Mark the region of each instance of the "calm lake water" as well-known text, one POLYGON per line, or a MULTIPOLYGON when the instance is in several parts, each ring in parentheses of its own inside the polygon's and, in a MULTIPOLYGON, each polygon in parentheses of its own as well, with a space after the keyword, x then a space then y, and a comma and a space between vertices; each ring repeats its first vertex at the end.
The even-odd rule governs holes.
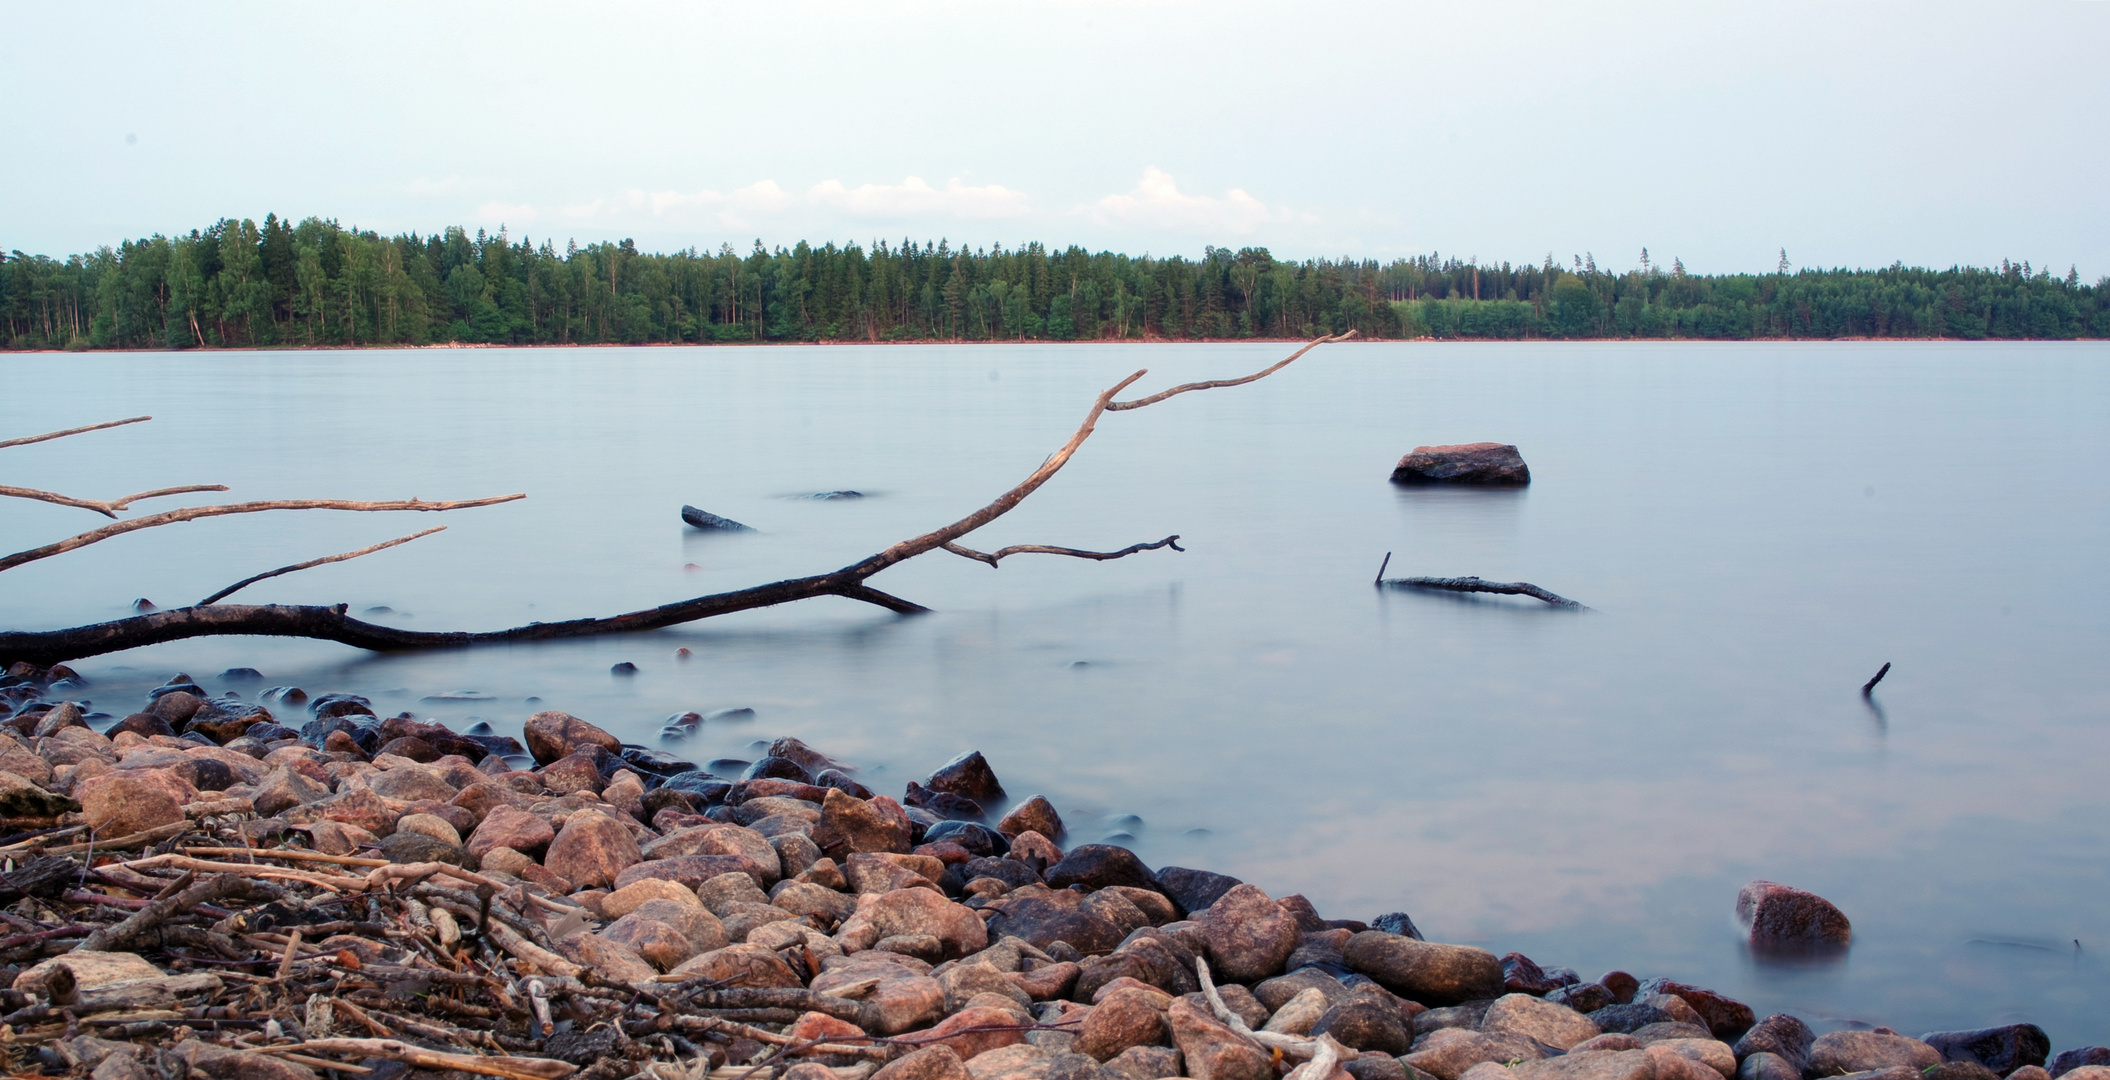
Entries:
MULTIPOLYGON (((962 750, 982 749, 1014 796, 1045 792, 1081 842, 1124 831, 1147 862, 1216 868, 1344 918, 1407 910, 1427 935, 1577 968, 1683 978, 1826 1027, 1885 1023, 1908 1033, 2031 1020, 2061 1048, 2110 1041, 2110 569, 2110 347, 2100 344, 1593 344, 1330 345, 1264 382, 1111 416, 1056 481, 969 542, 1114 548, 1178 532, 1187 548, 1102 563, 1020 555, 997 570, 939 552, 872 581, 939 611, 913 620, 833 597, 632 638, 390 658, 323 644, 234 639, 184 643, 82 662, 97 705, 121 714, 167 674, 257 666, 275 683, 370 694, 378 707, 514 730, 536 708, 563 708, 648 745, 669 713, 752 706, 753 721, 710 725, 678 751, 703 762, 787 733, 864 766, 869 784, 890 793, 962 750), (1732 917, 1738 886, 1758 876, 1816 890, 1850 914, 1857 940, 1845 962, 1817 968, 1770 968, 1746 955, 1732 917), (1404 490, 1386 477, 1412 446, 1481 440, 1517 443, 1536 479, 1526 492, 1404 490), (1389 550, 1392 572, 1530 580, 1597 609, 1565 614, 1529 600, 1379 592, 1371 580, 1389 550), (1885 661, 1895 665, 1868 708, 1858 689, 1885 661)), ((446 523, 450 530, 401 549, 252 586, 239 601, 351 604, 418 629, 476 629, 621 611, 839 566, 980 507, 1061 445, 1099 389, 1148 366, 1139 390, 1257 370, 1290 349, 1269 345, 756 348, 7 357, 13 435, 150 412, 155 422, 5 452, 5 482, 102 497, 178 483, 226 482, 233 497, 450 498, 527 491, 525 502, 440 516, 307 513, 214 519, 127 537, 0 575, 0 619, 39 628, 122 616, 135 596, 177 606, 257 571, 446 523), (753 535, 701 536, 677 520, 684 502, 754 525, 753 535), (840 488, 871 497, 827 503, 799 497, 840 488)), ((19 550, 96 524, 89 512, 13 501, 0 518, 0 550, 19 550)))

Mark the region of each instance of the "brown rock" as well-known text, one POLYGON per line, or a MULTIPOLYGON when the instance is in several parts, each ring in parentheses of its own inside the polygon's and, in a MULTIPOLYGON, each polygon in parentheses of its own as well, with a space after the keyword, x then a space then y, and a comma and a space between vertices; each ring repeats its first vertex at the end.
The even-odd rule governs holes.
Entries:
POLYGON ((75 793, 87 822, 101 837, 112 839, 183 821, 184 817, 181 806, 162 785, 135 773, 113 772, 89 780, 76 787, 75 793))
POLYGON ((1599 1051, 1579 1053, 1541 1060, 1527 1061, 1509 1070, 1513 1080, 1656 1080, 1656 1063, 1645 1050, 1599 1051))
POLYGON ((1048 1080, 1055 1060, 1049 1051, 1026 1042, 986 1052, 966 1063, 973 1080, 1048 1080))
POLYGON ((905 957, 869 952, 823 960, 823 972, 812 980, 811 989, 822 993, 874 979, 879 983, 863 998, 873 1008, 873 1029, 881 1035, 892 1035, 919 1027, 944 1015, 944 991, 937 979, 928 976, 929 967, 905 957))
POLYGON ((1128 1049, 1105 1063, 1107 1067, 1124 1080, 1167 1080, 1181 1075, 1182 1062, 1178 1051, 1167 1047, 1136 1046, 1128 1049))
POLYGON ((871 1080, 973 1080, 960 1055, 948 1045, 939 1044, 915 1051, 891 1062, 872 1075, 871 1080))
POLYGON ((1518 486, 1530 483, 1529 470, 1514 445, 1488 442, 1479 443, 1417 447, 1401 459, 1391 476, 1392 482, 1404 484, 1445 484, 1518 486))
POLYGON ((288 811, 283 815, 289 822, 300 823, 322 820, 337 821, 356 826, 378 837, 391 835, 401 807, 367 788, 346 791, 288 811))
POLYGON ((461 846, 462 840, 460 832, 454 824, 445 818, 432 813, 408 813, 397 821, 394 835, 401 836, 407 834, 423 835, 450 845, 461 846))
POLYGON ((798 988, 803 982, 777 953, 757 945, 735 944, 698 955, 675 968, 673 972, 689 978, 714 980, 725 986, 760 988, 798 988))
POLYGON ((559 795, 581 792, 598 793, 603 790, 603 784, 592 753, 573 753, 536 771, 548 792, 559 795))
POLYGON ((190 720, 206 702, 201 693, 177 691, 159 696, 147 711, 171 725, 181 725, 190 720))
POLYGON ((540 869, 532 857, 508 847, 494 847, 480 856, 480 869, 486 873, 502 873, 520 877, 531 869, 540 869))
POLYGON ((1765 951, 1833 950, 1845 948, 1851 941, 1851 926, 1846 916, 1834 905, 1813 893, 1758 879, 1744 886, 1737 899, 1737 917, 1749 931, 1751 947, 1765 951))
POLYGON ((1819 1036, 1811 1047, 1809 1069, 1813 1075, 1822 1076, 1882 1069, 1901 1066, 1922 1070, 1941 1063, 1941 1052, 1923 1041, 1892 1033, 1885 1034, 1872 1031, 1838 1031, 1819 1036))
POLYGON ((774 870, 766 871, 748 858, 738 855, 690 855, 679 857, 647 860, 628 867, 619 874, 614 884, 619 889, 638 881, 654 878, 671 880, 694 889, 720 874, 737 872, 746 874, 760 886, 774 876, 774 870))
POLYGON ((645 879, 613 891, 601 898, 601 912, 610 919, 619 918, 630 913, 647 900, 662 899, 702 906, 694 890, 671 880, 661 879, 645 879))
POLYGON ((1278 974, 1283 963, 1301 942, 1301 933, 1295 920, 1258 887, 1242 883, 1226 893, 1198 917, 1214 973, 1219 980, 1250 983, 1278 974))
POLYGON ((1509 1033, 1484 1033, 1452 1027, 1434 1030, 1415 1042, 1412 1052, 1401 1057, 1404 1064, 1444 1080, 1458 1080, 1470 1069, 1482 1063, 1533 1062, 1545 1056, 1538 1043, 1527 1036, 1509 1033))
POLYGON ((392 739, 382 744, 376 752, 377 757, 384 754, 403 757, 419 763, 428 763, 436 760, 442 755, 433 745, 423 739, 412 736, 404 736, 392 739))
POLYGON ((1011 839, 1011 847, 1005 858, 1030 864, 1040 863, 1036 872, 1044 871, 1046 867, 1059 864, 1065 855, 1062 849, 1046 836, 1035 831, 1026 831, 1011 839))
POLYGON ((1125 987, 1110 992, 1094 1006, 1080 1030, 1075 1049, 1100 1061, 1107 1061, 1133 1046, 1162 1045, 1170 1041, 1165 1012, 1171 1005, 1170 996, 1145 989, 1125 987))
POLYGON ((1064 834, 1063 822, 1050 801, 1036 793, 1004 815, 996 829, 1007 838, 1014 838, 1026 832, 1035 832, 1051 839, 1060 839, 1064 834))
POLYGON ((1380 931, 1364 931, 1351 937, 1343 953, 1350 967, 1370 977, 1385 988, 1408 999, 1434 1006, 1499 996, 1505 979, 1498 959, 1490 952, 1472 947, 1432 943, 1380 931))
POLYGON ((971 751, 957 757, 931 774, 923 785, 933 790, 967 798, 986 807, 1002 802, 1007 795, 980 751, 971 751))
POLYGON ((601 746, 613 755, 621 752, 621 744, 614 736, 590 723, 560 711, 545 711, 532 715, 525 723, 524 740, 530 753, 539 765, 548 765, 589 746, 601 746))
POLYGON ((1599 1026, 1587 1017, 1566 1006, 1544 1001, 1539 998, 1520 993, 1503 996, 1492 1005, 1479 1026, 1483 1032, 1510 1032, 1525 1035, 1564 1051, 1600 1034, 1599 1026))
POLYGON ((456 797, 459 791, 436 771, 418 764, 400 764, 371 777, 368 785, 375 793, 387 798, 405 801, 433 800, 444 802, 456 797))
POLYGON ((539 853, 548 847, 555 838, 555 833, 548 821, 529 812, 509 806, 497 806, 487 814, 469 838, 466 847, 471 855, 480 859, 490 850, 503 847, 531 855, 539 853))
POLYGON ((1181 1053, 1188 1075, 1198 1080, 1273 1080, 1272 1057, 1256 1044, 1215 1019, 1205 1011, 1182 999, 1171 1003, 1166 1017, 1173 1041, 1181 1053))
POLYGON ((857 910, 842 924, 837 936, 847 953, 874 947, 881 939, 899 935, 928 935, 941 941, 946 955, 956 957, 979 951, 988 946, 988 932, 979 916, 972 910, 946 899, 940 892, 913 887, 884 894, 868 894, 859 898, 857 910))
POLYGON ((573 934, 559 943, 560 951, 576 962, 593 970, 605 980, 620 984, 650 983, 659 972, 632 948, 599 934, 573 934))
POLYGON ((258 813, 267 816, 274 816, 286 810, 318 801, 329 795, 329 788, 306 774, 287 767, 280 767, 268 774, 258 786, 251 798, 258 813))
POLYGON ((1719 1074, 1719 1080, 1728 1080, 1736 1075, 1738 1062, 1729 1044, 1711 1038, 1664 1039, 1650 1043, 1645 1048, 1658 1058, 1659 1078, 1667 1078, 1661 1055, 1668 1053, 1704 1067, 1695 1080, 1718 1080, 1708 1073, 1719 1074))
POLYGON ((853 853, 898 852, 907 853, 910 849, 910 831, 905 814, 898 818, 877 805, 881 800, 860 800, 837 789, 826 789, 820 819, 811 832, 811 838, 824 854, 840 861, 853 853))
POLYGON ((963 1008, 929 1030, 902 1037, 899 1041, 905 1044, 928 1046, 934 1045, 950 1047, 965 1062, 987 1051, 1024 1042, 1024 1032, 1017 1029, 1018 1018, 1011 1010, 985 1006, 963 1008))
POLYGON ((808 882, 791 881, 781 883, 772 890, 771 904, 795 916, 818 920, 828 925, 839 923, 854 913, 856 906, 855 898, 817 884, 808 882))
POLYGON ((574 814, 550 844, 544 866, 578 886, 595 887, 611 885, 624 869, 641 861, 641 855, 635 837, 623 824, 602 813, 585 812, 574 814))

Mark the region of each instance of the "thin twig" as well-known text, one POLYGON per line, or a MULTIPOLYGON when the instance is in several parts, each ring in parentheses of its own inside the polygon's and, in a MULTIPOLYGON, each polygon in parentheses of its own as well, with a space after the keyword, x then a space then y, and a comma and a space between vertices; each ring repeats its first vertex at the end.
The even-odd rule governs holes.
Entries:
POLYGON ((1014 554, 1031 553, 1061 555, 1099 561, 1116 559, 1140 552, 1167 547, 1182 552, 1186 550, 1175 543, 1180 537, 1176 534, 1154 543, 1139 543, 1113 552, 1098 552, 1062 547, 1039 545, 1012 545, 987 554, 956 543, 945 543, 942 548, 952 553, 997 567, 1000 559, 1014 554))
POLYGON ((317 566, 344 561, 401 545, 422 537, 445 530, 447 526, 437 526, 432 528, 353 551, 305 561, 255 575, 237 582, 199 601, 196 606, 209 605, 250 585, 270 578, 317 566))
POLYGON ((51 432, 44 434, 0 441, 0 449, 37 443, 83 433, 152 420, 152 416, 138 416, 130 418, 51 432))
POLYGON ((93 510, 113 519, 117 518, 117 511, 127 509, 131 503, 147 499, 187 493, 230 490, 226 485, 185 485, 143 492, 110 501, 83 499, 43 490, 0 486, 0 496, 28 499, 93 510))
POLYGON ((0 571, 70 551, 137 530, 209 517, 280 510, 321 509, 376 512, 395 511, 442 511, 492 505, 526 498, 524 492, 508 495, 467 500, 426 502, 415 499, 396 501, 357 501, 316 499, 266 500, 180 509, 114 523, 53 543, 0 558, 0 571))
POLYGON ((1392 552, 1388 551, 1385 555, 1381 563, 1380 569, 1373 583, 1381 586, 1383 583, 1383 575, 1386 569, 1389 565, 1389 561, 1392 556, 1392 552))
POLYGON ((1474 592, 1530 596, 1557 607, 1576 610, 1590 610, 1585 605, 1558 595, 1528 582, 1499 582, 1485 581, 1477 577, 1442 578, 1432 577, 1413 577, 1398 579, 1381 580, 1381 584, 1404 588, 1425 588, 1461 592, 1474 592))
POLYGON ((1343 334, 1315 339, 1290 356, 1263 370, 1240 378, 1221 380, 1212 380, 1183 384, 1144 398, 1123 402, 1109 403, 1107 411, 1125 411, 1145 407, 1186 392, 1236 386, 1256 381, 1280 370, 1320 345, 1347 340, 1356 336, 1357 331, 1351 330, 1343 334))

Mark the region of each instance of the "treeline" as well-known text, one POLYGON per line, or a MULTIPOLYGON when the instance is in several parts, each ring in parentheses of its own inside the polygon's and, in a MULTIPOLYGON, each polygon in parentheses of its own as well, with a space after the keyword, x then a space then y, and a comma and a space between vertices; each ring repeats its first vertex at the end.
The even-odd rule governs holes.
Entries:
POLYGON ((156 236, 61 259, 13 252, 0 262, 0 349, 417 345, 430 343, 615 344, 783 341, 1232 339, 1250 337, 1300 338, 1354 329, 1376 338, 1823 338, 1846 337, 2063 338, 2110 336, 2110 278, 2090 286, 2018 263, 1985 268, 1788 271, 1784 253, 1777 274, 1703 276, 1641 260, 1631 271, 1600 270, 1594 260, 1489 265, 1432 255, 1393 260, 1275 260, 1265 248, 1207 249, 1200 259, 1135 257, 1078 248, 955 249, 945 242, 751 249, 644 254, 630 241, 565 247, 452 228, 437 234, 384 236, 313 218, 289 225, 273 215, 262 223, 231 219, 175 237, 156 236))

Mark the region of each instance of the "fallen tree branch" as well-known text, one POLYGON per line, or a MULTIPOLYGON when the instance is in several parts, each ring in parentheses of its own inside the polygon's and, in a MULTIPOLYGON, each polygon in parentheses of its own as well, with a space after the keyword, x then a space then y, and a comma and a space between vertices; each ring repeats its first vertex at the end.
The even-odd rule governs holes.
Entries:
POLYGON ((524 492, 509 495, 467 500, 425 502, 415 499, 396 501, 358 501, 315 499, 295 500, 267 500, 180 509, 115 523, 50 544, 0 558, 0 571, 67 552, 137 530, 209 517, 279 510, 321 509, 380 512, 391 511, 443 511, 492 505, 526 498, 524 492))
POLYGON ((990 553, 984 553, 952 542, 942 545, 946 551, 996 567, 1001 559, 1010 555, 1027 553, 1050 554, 1100 561, 1116 559, 1143 551, 1169 547, 1175 551, 1186 551, 1176 543, 1180 536, 1176 534, 1154 543, 1139 543, 1113 552, 1098 552, 1062 547, 1039 545, 1012 545, 990 553))
POLYGON ((1396 588, 1423 588, 1459 592, 1472 592, 1530 596, 1560 608, 1579 610, 1591 610, 1581 603, 1563 597, 1528 582, 1493 582, 1474 577, 1444 578, 1431 577, 1413 577, 1397 579, 1380 579, 1380 585, 1396 588))
POLYGON ((456 1054, 432 1050, 393 1040, 353 1038, 329 1038, 282 1046, 254 1048, 252 1052, 275 1054, 338 1055, 359 1058, 371 1057, 400 1062, 421 1069, 456 1070, 517 1080, 557 1080, 576 1071, 576 1067, 557 1059, 456 1054))
POLYGON ((196 606, 210 605, 223 598, 259 581, 313 567, 347 560, 401 545, 422 537, 445 530, 447 526, 438 526, 415 533, 353 551, 301 562, 249 577, 233 584, 199 601, 196 606))
POLYGON ((248 893, 252 883, 233 874, 222 874, 183 889, 165 898, 158 898, 122 922, 98 929, 70 951, 104 952, 126 944, 172 917, 193 907, 232 895, 248 893))
POLYGON ((28 499, 93 510, 113 519, 117 518, 117 512, 128 508, 131 503, 151 498, 190 493, 229 490, 226 485, 186 485, 142 492, 119 499, 106 501, 83 499, 52 492, 34 489, 0 486, 0 496, 28 499))
POLYGON ((151 420, 152 416, 139 416, 130 418, 94 424, 32 436, 22 437, 0 441, 0 449, 43 442, 82 433, 122 426, 151 420))
MULTIPOLYGON (((1185 384, 1146 398, 1116 403, 1114 398, 1148 373, 1140 369, 1099 394, 1070 438, 1024 480, 983 507, 950 524, 903 541, 839 570, 706 596, 604 618, 585 618, 481 632, 415 631, 365 622, 346 615, 349 606, 205 605, 158 611, 97 624, 56 630, 0 632, 0 658, 49 664, 192 637, 219 635, 265 635, 328 640, 377 652, 519 643, 651 630, 716 616, 823 596, 844 597, 910 615, 929 609, 868 586, 865 580, 903 561, 946 546, 1009 512, 1062 469, 1094 431, 1104 412, 1138 409, 1193 390, 1243 385, 1275 373, 1318 346, 1352 337, 1353 333, 1312 340, 1289 357, 1257 373, 1235 379, 1185 384)), ((135 529, 218 514, 301 508, 434 510, 487 505, 524 497, 514 495, 452 503, 351 504, 314 500, 194 508, 117 523, 44 548, 0 558, 0 571, 135 529)), ((1031 545, 984 554, 963 548, 958 554, 992 563, 1007 554, 1033 552, 1103 559, 1164 546, 1179 550, 1174 538, 1116 553, 1093 553, 1031 545)))

